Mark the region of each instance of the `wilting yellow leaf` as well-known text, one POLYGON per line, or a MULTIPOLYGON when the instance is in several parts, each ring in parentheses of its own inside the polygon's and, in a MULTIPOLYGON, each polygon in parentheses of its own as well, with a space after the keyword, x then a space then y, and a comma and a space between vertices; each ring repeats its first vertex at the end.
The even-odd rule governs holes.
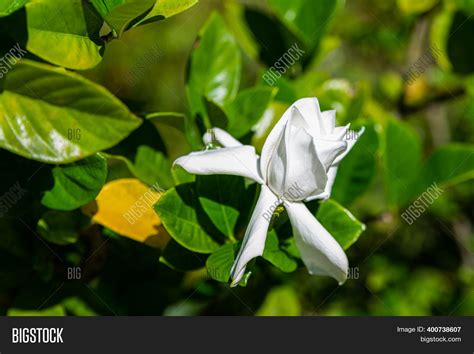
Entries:
POLYGON ((105 184, 95 201, 90 203, 82 208, 83 212, 92 217, 93 221, 106 227, 121 235, 125 236, 137 241, 159 248, 163 248, 169 240, 169 235, 161 224, 161 222, 153 207, 160 197, 161 193, 150 187, 142 183, 137 179, 128 178, 115 180, 105 184))

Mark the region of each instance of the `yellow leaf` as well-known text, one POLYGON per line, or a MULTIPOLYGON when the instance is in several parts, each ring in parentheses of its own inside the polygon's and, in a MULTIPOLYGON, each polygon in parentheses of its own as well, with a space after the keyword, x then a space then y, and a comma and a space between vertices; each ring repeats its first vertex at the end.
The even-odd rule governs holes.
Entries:
POLYGON ((153 188, 142 183, 137 179, 127 178, 115 180, 105 184, 95 201, 90 203, 82 208, 83 213, 92 217, 93 221, 110 229, 119 234, 154 247, 163 248, 171 238, 162 225, 160 219, 153 209, 153 205, 158 201, 162 193, 153 188))

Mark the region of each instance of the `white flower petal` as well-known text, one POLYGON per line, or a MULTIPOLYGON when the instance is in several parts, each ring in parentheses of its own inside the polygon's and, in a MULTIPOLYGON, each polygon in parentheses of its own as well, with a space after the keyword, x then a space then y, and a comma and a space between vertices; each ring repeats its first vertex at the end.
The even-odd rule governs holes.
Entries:
POLYGON ((324 192, 307 197, 305 200, 307 202, 318 199, 322 200, 326 200, 330 198, 332 192, 332 188, 337 174, 338 166, 331 166, 328 171, 327 174, 327 181, 326 186, 324 192))
POLYGON ((226 147, 231 147, 242 146, 243 144, 241 143, 231 135, 224 130, 219 128, 212 128, 211 131, 207 131, 203 136, 203 141, 205 145, 216 142, 220 144, 221 146, 226 147))
POLYGON ((348 143, 344 140, 338 141, 325 140, 319 139, 315 139, 316 150, 318 154, 320 160, 323 165, 326 173, 337 157, 346 151, 348 143))
POLYGON ((266 168, 276 148, 287 122, 294 113, 294 108, 296 107, 303 117, 304 121, 307 125, 307 129, 310 134, 313 135, 319 134, 319 128, 320 112, 318 100, 315 98, 304 98, 299 100, 298 100, 286 110, 278 122, 277 122, 268 136, 262 149, 261 160, 262 177, 266 180, 266 168))
POLYGON ((223 174, 242 176, 249 178, 259 183, 263 183, 258 167, 259 159, 254 147, 245 145, 237 147, 223 148, 196 152, 191 153, 175 160, 174 165, 180 166, 190 173, 202 175, 223 174))
POLYGON ((254 258, 263 254, 269 224, 273 211, 279 202, 278 198, 271 192, 269 188, 262 184, 261 192, 245 234, 242 245, 231 269, 232 286, 236 286, 244 275, 247 263, 254 258))
MULTIPOLYGON (((283 199, 293 201, 303 200, 310 195, 323 192, 326 184, 326 169, 322 164, 315 146, 313 137, 307 132, 305 121, 298 109, 295 108, 291 117, 287 123, 283 131, 276 149, 273 154, 267 167, 267 184, 273 192, 283 199)), ((326 155, 332 154, 327 152, 326 155)))
POLYGON ((322 116, 321 123, 321 131, 326 135, 332 135, 335 127, 336 119, 336 111, 334 110, 327 110, 329 111, 325 111, 321 112, 321 118, 322 116))
POLYGON ((302 259, 310 274, 319 275, 326 275, 335 278, 340 284, 344 283, 347 278, 348 264, 348 259, 340 245, 336 241, 311 213, 303 203, 286 203, 285 205, 291 222, 296 244, 300 252, 302 259))

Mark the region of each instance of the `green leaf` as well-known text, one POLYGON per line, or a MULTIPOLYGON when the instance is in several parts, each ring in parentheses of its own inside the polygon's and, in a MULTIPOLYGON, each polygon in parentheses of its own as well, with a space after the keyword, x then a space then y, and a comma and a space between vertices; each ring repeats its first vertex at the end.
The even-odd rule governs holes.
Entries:
POLYGON ((59 245, 66 245, 75 243, 79 239, 79 234, 82 224, 81 216, 80 212, 75 213, 71 212, 49 211, 43 214, 37 225, 37 231, 44 239, 51 243, 59 245))
POLYGON ((237 138, 244 136, 253 127, 261 120, 268 106, 276 93, 275 89, 263 87, 258 87, 241 91, 233 101, 224 107, 224 111, 226 112, 228 119, 228 125, 226 129, 230 134, 237 138))
POLYGON ((290 255, 286 249, 289 245, 290 240, 286 240, 280 244, 277 233, 273 230, 268 233, 266 241, 263 256, 264 260, 265 259, 284 272, 288 273, 292 272, 297 269, 298 264, 296 260, 290 255))
POLYGON ((359 221, 346 209, 333 200, 329 200, 321 204, 317 212, 316 217, 319 221, 336 240, 340 244, 343 249, 347 249, 354 243, 355 243, 361 234, 365 229, 365 225, 359 221))
POLYGON ((421 0, 417 1, 403 0, 397 0, 397 4, 400 9, 401 10, 406 14, 419 14, 425 12, 426 12, 432 8, 439 1, 437 0, 421 0))
POLYGON ((115 32, 118 37, 120 37, 124 31, 132 26, 151 10, 155 3, 155 0, 92 0, 92 3, 96 9, 108 24, 115 32))
POLYGON ((188 98, 190 102, 193 115, 198 113, 207 117, 204 106, 203 97, 221 106, 235 98, 240 84, 241 66, 241 54, 235 39, 226 27, 224 21, 217 13, 214 13, 205 25, 200 34, 200 40, 197 47, 191 55, 190 72, 187 88, 188 98))
POLYGON ((51 170, 54 181, 54 185, 50 190, 46 191, 41 201, 42 204, 49 208, 58 210, 69 211, 80 207, 92 201, 99 193, 106 180, 107 174, 107 166, 106 159, 102 156, 98 154, 71 164, 55 167, 51 170))
POLYGON ((474 178, 474 145, 454 143, 446 145, 439 148, 432 153, 424 164, 423 169, 423 174, 422 183, 424 184, 421 189, 422 192, 429 186, 435 182, 441 187, 448 186, 463 182, 468 180, 474 178))
POLYGON ((330 0, 320 0, 316 1, 312 0, 269 0, 270 5, 282 22, 310 48, 315 48, 321 39, 338 5, 342 1, 330 0))
POLYGON ((137 26, 160 20, 173 16, 182 12, 186 10, 196 4, 199 0, 157 0, 151 11, 147 13, 145 17, 134 25, 137 26))
POLYGON ((4 17, 7 16, 23 7, 26 4, 27 0, 0 0, 0 17, 4 17))
POLYGON ((384 168, 384 174, 388 200, 391 205, 400 207, 410 199, 414 193, 414 184, 419 175, 421 160, 421 144, 420 139, 416 132, 406 123, 393 119, 389 119, 385 129, 384 168))
POLYGON ((206 265, 208 276, 215 280, 222 282, 228 282, 230 277, 230 272, 234 261, 238 253, 241 243, 239 242, 232 244, 226 244, 222 246, 212 253, 207 260, 206 265))
POLYGON ((60 69, 26 60, 22 60, 8 74, 3 82, 3 90, 0 94, 0 132, 2 137, 0 146, 24 157, 48 163, 69 163, 86 157, 115 145, 141 124, 141 120, 135 116, 115 97, 104 88, 78 75, 60 69))
POLYGON ((240 214, 239 209, 241 205, 241 198, 245 193, 245 186, 244 179, 238 176, 218 175, 212 175, 210 176, 196 176, 196 182, 197 190, 202 207, 211 220, 217 228, 221 232, 229 239, 234 240, 234 234, 236 225, 240 214))
POLYGON ((196 150, 202 147, 202 142, 200 134, 194 122, 186 115, 180 113, 170 112, 157 112, 146 115, 146 119, 151 121, 158 131, 162 139, 170 158, 176 158, 182 155, 192 149, 196 150))
POLYGON ((26 46, 27 50, 45 60, 57 65, 76 70, 84 70, 96 66, 102 59, 100 52, 102 45, 99 36, 99 32, 102 25, 102 21, 91 5, 87 2, 79 0, 31 0, 25 5, 28 36, 26 46))
POLYGON ((29 316, 27 317, 34 316, 66 316, 65 310, 61 304, 59 304, 45 309, 37 310, 28 310, 24 309, 10 308, 7 315, 12 317, 29 316))
POLYGON ((184 247, 192 251, 200 253, 211 253, 219 247, 219 241, 223 241, 222 237, 202 209, 198 200, 195 184, 190 183, 180 185, 167 191, 159 200, 155 205, 155 209, 166 229, 174 240, 184 247))
POLYGON ((339 167, 332 191, 331 198, 345 205, 349 204, 367 190, 375 174, 376 162, 376 157, 378 146, 378 137, 373 125, 367 125, 364 133, 359 138, 352 134, 350 138, 355 138, 358 140, 348 155, 344 158, 339 167))
POLYGON ((139 178, 146 183, 152 186, 156 184, 161 188, 167 189, 172 187, 174 184, 171 173, 172 163, 166 158, 162 152, 155 150, 148 146, 144 145, 139 147, 135 159, 135 161, 132 172, 139 178))
POLYGON ((257 316, 300 316, 302 312, 302 308, 297 295, 295 291, 291 287, 287 286, 280 286, 272 289, 267 295, 263 303, 257 312, 257 316))

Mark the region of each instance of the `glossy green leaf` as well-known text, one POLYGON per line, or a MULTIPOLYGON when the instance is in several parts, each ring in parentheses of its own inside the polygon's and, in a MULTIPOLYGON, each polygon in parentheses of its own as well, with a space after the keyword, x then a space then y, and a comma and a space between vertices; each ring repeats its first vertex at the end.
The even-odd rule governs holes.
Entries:
POLYGON ((218 14, 214 13, 205 25, 200 34, 200 39, 196 48, 191 55, 190 72, 187 88, 188 96, 193 114, 199 113, 206 116, 203 100, 203 97, 217 104, 222 105, 235 98, 240 84, 241 64, 241 56, 240 51, 235 39, 226 27, 224 22, 218 14))
POLYGON ((229 239, 234 239, 234 231, 240 214, 239 209, 242 196, 245 195, 245 188, 244 179, 238 176, 218 175, 212 175, 210 176, 196 176, 196 182, 197 190, 202 207, 217 228, 229 239))
POLYGON ((0 0, 0 17, 2 17, 7 16, 23 7, 26 4, 27 0, 0 0))
POLYGON ((347 205, 357 198, 367 190, 375 174, 376 162, 376 157, 378 145, 378 139, 377 134, 373 125, 367 125, 361 137, 357 136, 355 131, 349 134, 348 138, 358 140, 348 155, 344 158, 339 167, 333 188, 331 198, 339 202, 343 205, 347 205))
POLYGON ((67 163, 79 160, 115 145, 141 124, 141 120, 135 116, 115 97, 102 87, 73 73, 47 65, 21 60, 3 81, 3 90, 0 94, 0 132, 2 137, 0 146, 19 155, 48 163, 67 163))
POLYGON ((273 288, 267 295, 263 303, 257 312, 257 316, 300 316, 302 311, 298 296, 294 289, 288 286, 280 286, 282 287, 273 288))
POLYGON ((102 156, 97 154, 83 160, 70 164, 54 167, 52 173, 54 181, 54 185, 50 190, 46 191, 41 201, 43 205, 53 209, 66 211, 78 208, 93 200, 97 196, 106 180, 107 174, 107 166, 106 159, 102 156))
POLYGON ((224 108, 228 118, 228 125, 226 129, 230 134, 237 138, 240 138, 250 131, 262 118, 276 92, 277 91, 271 88, 259 87, 241 91, 233 101, 224 108))
POLYGON ((423 190, 427 187, 436 182, 438 186, 450 186, 474 178, 474 146, 467 144, 448 144, 437 149, 432 153, 424 164, 423 169, 423 181, 424 185, 421 189, 423 190))
POLYGON ((292 272, 296 269, 298 265, 296 260, 290 255, 286 249, 290 241, 290 240, 281 241, 281 245, 276 233, 276 232, 272 230, 268 233, 265 246, 264 252, 262 257, 284 272, 292 272))
POLYGON ((388 200, 391 205, 396 206, 401 206, 408 201, 414 195, 414 184, 419 175, 421 163, 421 144, 420 139, 416 132, 406 123, 390 118, 385 128, 384 168, 384 174, 388 200))
POLYGON ((365 225, 359 221, 346 209, 333 200, 329 200, 321 204, 317 212, 316 217, 319 221, 336 240, 340 244, 343 249, 347 249, 354 243, 355 243, 361 234, 365 229, 365 225))
POLYGON ((26 46, 27 50, 45 60, 57 65, 76 70, 84 70, 96 66, 102 59, 100 52, 102 45, 99 36, 99 32, 102 25, 102 20, 92 6, 87 2, 79 0, 31 0, 25 5, 28 37, 26 46))
POLYGON ((92 3, 103 18, 115 32, 117 36, 121 36, 125 30, 133 25, 151 10, 155 3, 155 0, 92 0, 92 3))
POLYGON ((78 213, 55 211, 49 211, 43 214, 37 225, 37 231, 44 239, 51 243, 59 245, 66 245, 75 243, 78 239, 81 226, 81 215, 78 213))
POLYGON ((290 1, 284 0, 269 0, 269 3, 283 23, 294 33, 305 42, 308 47, 313 48, 318 44, 328 25, 334 13, 338 6, 338 1, 334 0, 294 0, 290 1))
POLYGON ((186 10, 196 4, 199 0, 157 0, 151 11, 149 11, 143 19, 136 23, 136 26, 164 19, 173 16, 182 12, 186 10))
POLYGON ((180 185, 166 192, 155 205, 155 209, 166 229, 175 241, 184 247, 192 251, 202 253, 211 253, 219 247, 219 241, 223 241, 219 233, 202 209, 200 205, 195 186, 193 183, 180 185))
POLYGON ((232 244, 226 244, 222 246, 212 253, 206 261, 206 265, 208 276, 218 281, 223 282, 228 282, 230 277, 230 272, 234 261, 238 253, 241 243, 239 242, 232 244))

